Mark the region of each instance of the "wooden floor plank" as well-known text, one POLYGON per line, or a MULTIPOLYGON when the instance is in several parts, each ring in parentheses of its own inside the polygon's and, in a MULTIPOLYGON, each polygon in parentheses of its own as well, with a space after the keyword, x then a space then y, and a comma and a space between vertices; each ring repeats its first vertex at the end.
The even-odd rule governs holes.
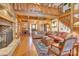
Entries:
POLYGON ((37 56, 38 55, 35 47, 33 43, 34 42, 30 42, 30 39, 28 35, 22 35, 21 37, 21 41, 19 45, 16 49, 13 55, 16 56, 37 56), (31 45, 30 46, 30 44, 31 44, 31 45))

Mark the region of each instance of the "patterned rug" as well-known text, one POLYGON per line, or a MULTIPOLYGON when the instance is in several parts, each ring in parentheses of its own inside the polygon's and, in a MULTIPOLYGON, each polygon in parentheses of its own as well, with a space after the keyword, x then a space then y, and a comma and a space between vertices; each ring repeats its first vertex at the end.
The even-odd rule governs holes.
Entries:
POLYGON ((45 46, 41 41, 42 40, 36 39, 38 40, 33 40, 33 42, 37 50, 38 56, 48 56, 48 47, 45 46))

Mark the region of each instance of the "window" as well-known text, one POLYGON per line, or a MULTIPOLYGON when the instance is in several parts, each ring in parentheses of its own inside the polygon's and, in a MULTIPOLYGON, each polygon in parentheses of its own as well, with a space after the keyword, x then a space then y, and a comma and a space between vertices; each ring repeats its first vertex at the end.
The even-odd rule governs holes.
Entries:
POLYGON ((51 24, 52 28, 51 27, 52 31, 58 31, 58 19, 53 19, 55 20, 52 20, 51 24))
POLYGON ((63 7, 63 12, 66 13, 70 12, 71 8, 71 3, 65 3, 63 7))
POLYGON ((36 24, 32 24, 32 30, 36 30, 37 28, 36 24))

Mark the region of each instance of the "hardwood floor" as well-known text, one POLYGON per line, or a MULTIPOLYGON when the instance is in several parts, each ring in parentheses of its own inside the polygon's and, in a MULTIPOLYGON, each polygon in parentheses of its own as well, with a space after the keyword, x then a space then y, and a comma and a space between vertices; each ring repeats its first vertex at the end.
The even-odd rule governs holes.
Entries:
POLYGON ((30 37, 27 35, 22 35, 20 39, 21 41, 19 45, 16 49, 13 55, 14 56, 37 56, 38 55, 35 47, 32 41, 31 37, 30 37))

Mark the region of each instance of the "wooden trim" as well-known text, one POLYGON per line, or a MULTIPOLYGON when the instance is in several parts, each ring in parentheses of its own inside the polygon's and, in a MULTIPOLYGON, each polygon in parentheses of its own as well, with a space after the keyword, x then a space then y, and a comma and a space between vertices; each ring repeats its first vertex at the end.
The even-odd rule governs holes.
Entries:
POLYGON ((64 15, 59 16, 59 18, 63 18, 71 14, 71 12, 67 13, 62 14, 64 15))
POLYGON ((75 4, 71 3, 71 12, 70 16, 71 14, 71 19, 70 23, 71 25, 70 24, 71 28, 71 32, 73 32, 73 26, 74 14, 74 5, 75 4))

